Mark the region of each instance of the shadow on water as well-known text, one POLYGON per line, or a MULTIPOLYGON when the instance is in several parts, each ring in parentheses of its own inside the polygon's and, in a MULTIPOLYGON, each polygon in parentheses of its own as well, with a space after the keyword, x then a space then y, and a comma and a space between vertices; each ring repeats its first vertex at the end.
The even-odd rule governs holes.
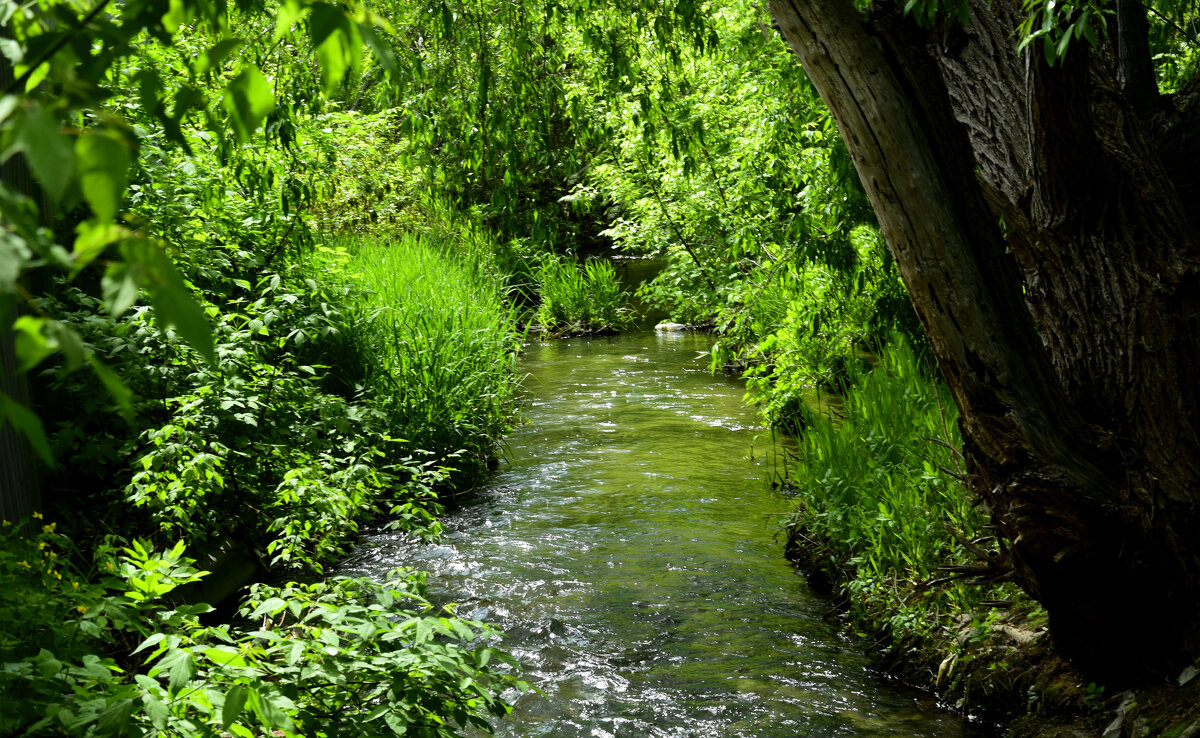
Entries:
POLYGON ((377 535, 347 562, 342 573, 380 576, 400 565, 430 570, 430 592, 437 600, 460 603, 459 615, 492 621, 506 632, 503 645, 521 660, 527 678, 544 693, 520 696, 512 717, 496 726, 503 736, 981 736, 989 734, 937 709, 930 698, 879 679, 860 650, 840 640, 827 616, 828 602, 810 593, 783 557, 776 530, 790 503, 767 487, 768 463, 748 457, 756 436, 761 447, 769 436, 742 401, 741 383, 706 373, 709 335, 642 334, 603 339, 580 339, 529 345, 524 365, 529 393, 528 422, 508 438, 509 459, 472 500, 447 516, 445 539, 427 546, 397 536, 377 535))

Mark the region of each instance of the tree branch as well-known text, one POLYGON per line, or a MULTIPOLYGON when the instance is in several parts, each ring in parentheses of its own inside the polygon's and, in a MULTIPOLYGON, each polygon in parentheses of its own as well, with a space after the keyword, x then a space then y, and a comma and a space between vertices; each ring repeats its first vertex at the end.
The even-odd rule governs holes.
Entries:
POLYGON ((1140 0, 1116 0, 1118 79, 1125 95, 1139 117, 1145 118, 1156 112, 1162 104, 1149 45, 1149 26, 1145 7, 1140 0))

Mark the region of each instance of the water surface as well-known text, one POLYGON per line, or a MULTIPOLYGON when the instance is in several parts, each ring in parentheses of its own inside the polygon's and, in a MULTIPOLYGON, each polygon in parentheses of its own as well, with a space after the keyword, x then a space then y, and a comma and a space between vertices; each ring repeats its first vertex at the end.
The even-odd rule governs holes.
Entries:
POLYGON ((530 397, 527 422, 508 438, 508 461, 468 503, 445 517, 447 534, 440 544, 422 545, 399 536, 379 535, 347 563, 345 573, 378 576, 400 565, 428 569, 434 599, 460 603, 459 615, 491 621, 507 632, 503 644, 525 665, 525 677, 545 693, 521 696, 511 718, 497 725, 498 735, 574 737, 721 736, 976 736, 984 733, 935 708, 931 700, 878 678, 858 648, 839 639, 828 617, 828 602, 810 592, 784 559, 777 525, 791 505, 762 482, 770 470, 760 451, 769 438, 743 403, 740 381, 711 376, 706 372, 709 337, 695 334, 640 334, 608 339, 578 339, 529 345, 524 363, 530 397))

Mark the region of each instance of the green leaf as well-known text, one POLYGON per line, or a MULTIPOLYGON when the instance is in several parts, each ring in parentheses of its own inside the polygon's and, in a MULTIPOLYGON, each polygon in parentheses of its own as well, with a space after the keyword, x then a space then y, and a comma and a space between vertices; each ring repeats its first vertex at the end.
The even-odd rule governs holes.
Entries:
POLYGON ((265 727, 290 730, 293 722, 277 701, 282 697, 271 691, 257 691, 257 701, 251 700, 252 705, 265 727))
POLYGON ((158 644, 160 642, 165 638, 165 634, 160 632, 151 635, 147 638, 136 648, 130 653, 132 655, 158 644))
POLYGON ((170 713, 169 708, 163 700, 154 694, 144 693, 142 699, 146 713, 154 727, 161 731, 165 729, 170 713))
POLYGON ((104 385, 116 405, 121 416, 127 421, 131 421, 133 417, 132 392, 118 374, 101 361, 94 353, 88 352, 87 361, 104 385))
POLYGON ((361 35, 379 63, 390 76, 395 77, 399 75, 399 69, 391 47, 383 40, 372 26, 368 24, 359 24, 358 28, 361 35))
POLYGON ((14 145, 6 155, 23 152, 32 172, 48 196, 56 202, 60 201, 65 193, 74 171, 75 155, 69 136, 63 133, 59 124, 44 107, 34 104, 14 121, 15 138, 14 145))
POLYGON ((16 353, 19 363, 19 371, 25 372, 35 367, 55 352, 56 348, 48 339, 43 330, 49 321, 48 319, 29 316, 21 316, 13 324, 14 337, 16 353))
POLYGON ((221 716, 221 720, 223 727, 228 728, 237 719, 244 709, 249 691, 247 685, 243 684, 237 684, 226 693, 221 716))
POLYGON ((7 421, 15 430, 26 438, 41 461, 49 467, 54 466, 51 450, 41 421, 36 414, 0 391, 0 421, 7 421))
POLYGON ((278 6, 276 19, 275 38, 278 40, 288 33, 295 24, 304 14, 308 9, 308 5, 295 0, 286 0, 278 6))
POLYGON ((117 262, 112 264, 107 268, 101 284, 103 299, 108 310, 113 317, 119 317, 136 302, 144 271, 140 265, 117 262))
POLYGON ((255 619, 267 614, 273 615, 277 613, 285 607, 287 603, 282 598, 272 597, 263 602, 248 616, 255 619))
POLYGON ((99 716, 97 723, 99 734, 104 735, 123 735, 128 727, 133 710, 134 703, 132 699, 126 699, 113 704, 99 716))
POLYGON ((238 140, 243 143, 249 142, 265 118, 275 107, 276 103, 270 84, 258 68, 251 66, 243 70, 226 88, 223 95, 223 106, 229 114, 231 123, 238 140))
POLYGON ((186 651, 179 651, 180 656, 174 659, 169 671, 169 687, 172 692, 176 693, 182 688, 195 676, 196 670, 194 662, 190 653, 186 651))
POLYGON ((348 70, 358 70, 361 60, 362 41, 356 26, 341 8, 324 2, 316 2, 312 6, 311 28, 312 42, 317 51, 317 56, 325 77, 325 90, 327 94, 332 94, 348 70))
POLYGON ((203 75, 213 69, 218 69, 228 55, 243 45, 243 40, 235 38, 227 38, 214 45, 198 57, 193 64, 193 68, 197 76, 203 75))
POLYGON ((131 286, 136 296, 136 286, 140 281, 149 291, 153 308, 161 327, 173 326, 186 341, 211 363, 215 362, 215 351, 210 321, 204 311, 191 292, 171 260, 160 246, 146 239, 130 239, 121 243, 121 251, 127 263, 124 271, 118 268, 110 268, 103 285, 105 296, 111 310, 128 307, 132 300, 128 299, 131 286))
POLYGON ((77 235, 73 247, 72 257, 73 261, 72 274, 76 274, 101 255, 108 246, 116 242, 124 235, 128 235, 129 231, 114 223, 91 219, 79 224, 76 228, 77 235))
POLYGON ((170 0, 168 12, 161 17, 162 24, 164 28, 168 33, 173 34, 188 20, 188 9, 187 4, 181 0, 170 0))
POLYGON ((172 272, 152 293, 152 303, 157 317, 161 324, 174 326, 181 336, 210 363, 216 363, 215 347, 212 332, 212 327, 207 315, 172 267, 172 272))
POLYGON ((116 215, 128 183, 128 169, 133 159, 127 143, 112 136, 92 130, 80 136, 76 140, 75 152, 80 172, 80 183, 85 198, 100 222, 111 221, 116 215))
POLYGON ((15 290, 17 281, 24 265, 28 258, 28 249, 25 243, 18 236, 5 230, 0 236, 0 294, 12 294, 15 290))
POLYGON ((246 667, 247 663, 244 658, 240 655, 236 649, 226 646, 209 647, 203 650, 202 654, 211 661, 220 666, 246 667))

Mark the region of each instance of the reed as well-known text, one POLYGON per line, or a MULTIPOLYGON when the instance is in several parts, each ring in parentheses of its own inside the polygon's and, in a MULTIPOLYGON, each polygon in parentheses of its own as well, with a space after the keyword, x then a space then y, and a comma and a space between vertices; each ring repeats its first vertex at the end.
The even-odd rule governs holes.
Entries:
POLYGON ((462 240, 449 233, 420 236, 402 235, 386 240, 357 240, 343 245, 349 257, 344 267, 345 277, 361 287, 353 292, 357 314, 355 343, 362 348, 366 365, 364 389, 375 394, 393 429, 410 447, 443 456, 458 452, 466 458, 458 464, 485 463, 496 438, 508 428, 514 413, 514 398, 518 381, 514 366, 520 345, 516 314, 504 297, 504 288, 491 266, 489 249, 475 239, 462 240))
MULTIPOLYGON (((882 611, 898 623, 914 614, 906 604, 931 605, 919 597, 905 598, 915 591, 924 592, 923 583, 939 578, 941 566, 973 563, 960 541, 975 538, 987 522, 958 478, 963 475, 956 407, 944 386, 930 377, 930 372, 900 337, 895 337, 872 370, 858 373, 845 397, 840 418, 821 417, 811 413, 800 443, 798 465, 788 476, 802 503, 787 524, 794 536, 820 541, 831 566, 845 573, 851 610, 866 610, 854 614, 878 620, 882 611)), ((948 607, 969 610, 972 602, 983 596, 981 589, 950 582, 935 593, 948 607)))
POLYGON ((632 312, 627 305, 629 296, 622 288, 612 265, 604 260, 589 260, 582 266, 570 259, 564 259, 557 256, 546 256, 536 273, 540 300, 532 321, 544 330, 561 335, 608 333, 617 332, 629 326, 632 321, 632 312))

